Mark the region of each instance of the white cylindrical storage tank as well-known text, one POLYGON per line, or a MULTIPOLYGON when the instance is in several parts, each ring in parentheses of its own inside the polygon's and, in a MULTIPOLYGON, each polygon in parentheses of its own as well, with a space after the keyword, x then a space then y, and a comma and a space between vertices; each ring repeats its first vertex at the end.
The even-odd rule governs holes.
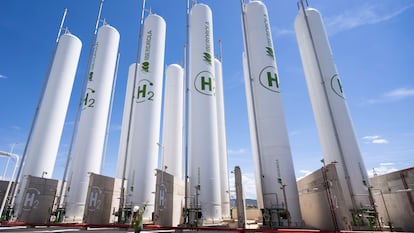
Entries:
POLYGON ((162 153, 161 169, 165 170, 168 173, 180 179, 183 179, 183 118, 184 84, 184 72, 182 67, 176 64, 172 64, 167 67, 166 72, 164 95, 163 126, 162 153))
POLYGON ((148 205, 147 206, 143 216, 145 220, 151 220, 152 213, 154 209, 156 177, 154 172, 157 168, 158 160, 159 145, 161 117, 161 112, 164 60, 166 29, 166 24, 163 18, 155 14, 151 14, 145 18, 144 25, 141 58, 141 62, 134 94, 133 121, 132 140, 129 148, 128 189, 126 201, 126 206, 128 207, 148 205))
POLYGON ((228 219, 230 218, 230 201, 229 178, 228 162, 227 151, 226 128, 225 116, 224 97, 223 75, 222 68, 222 62, 215 58, 214 60, 215 66, 216 90, 217 112, 218 143, 219 155, 219 165, 221 191, 221 197, 222 217, 228 219))
POLYGON ((81 115, 76 140, 74 145, 71 168, 69 172, 69 179, 67 197, 65 201, 66 205, 66 221, 71 221, 80 222, 83 218, 89 180, 89 173, 99 174, 100 173, 106 129, 114 75, 116 64, 118 48, 120 36, 117 30, 113 27, 109 25, 104 25, 99 28, 94 52, 91 65, 91 70, 88 78, 88 82, 83 102, 81 115))
MULTIPOLYGON (((130 122, 132 123, 131 118, 131 104, 133 96, 133 88, 135 76, 136 71, 138 76, 139 64, 137 68, 135 63, 129 66, 127 83, 125 95, 122 125, 118 153, 116 177, 122 179, 124 174, 125 158, 128 158, 126 151, 126 147, 128 134, 128 130, 130 122)), ((125 178, 128 177, 127 167, 125 167, 125 178)), ((130 136, 129 140, 133 139, 130 136)), ((131 130, 133 127, 131 124, 131 130)))
POLYGON ((217 114, 215 88, 213 30, 212 12, 208 6, 204 4, 195 4, 191 10, 189 18, 190 27, 189 38, 189 76, 190 80, 189 111, 189 133, 188 137, 190 188, 191 207, 200 207, 202 212, 202 216, 204 223, 208 223, 221 221, 221 203, 218 152, 217 114))
POLYGON ((51 67, 49 78, 33 132, 31 141, 27 150, 27 157, 22 175, 30 175, 40 177, 51 178, 57 154, 66 115, 81 50, 82 44, 80 40, 75 36, 69 33, 66 33, 60 37, 53 63, 51 67))
MULTIPOLYGON (((184 70, 179 64, 173 64, 168 66, 167 65, 165 78, 163 112, 162 145, 160 169, 174 176, 176 179, 183 180, 183 136, 184 124, 183 120, 184 112, 184 70)), ((182 215, 182 208, 180 208, 184 202, 184 198, 174 197, 174 202, 171 206, 175 209, 172 211, 171 220, 172 226, 177 226, 180 222, 182 215)), ((162 187, 166 188, 165 192, 170 193, 174 190, 168 190, 168 185, 164 185, 163 176, 161 176, 161 183, 160 190, 162 187)))
POLYGON ((320 13, 316 9, 310 8, 300 10, 295 22, 295 28, 309 93, 325 162, 327 164, 334 162, 336 163, 339 178, 344 192, 348 207, 355 210, 363 206, 370 205, 368 194, 368 189, 369 183, 366 169, 363 161, 361 155, 350 116, 342 85, 334 62, 332 53, 320 13))
MULTIPOLYGON (((51 178, 53 173, 55 163, 68 106, 78 64, 82 45, 81 41, 75 36, 69 33, 65 33, 60 38, 52 65, 50 71, 49 78, 38 114, 29 145, 27 150, 26 159, 22 173, 23 178, 20 187, 24 188, 26 183, 24 177, 29 175, 38 177, 51 178)), ((21 196, 16 199, 16 204, 19 204, 21 196)), ((20 194, 23 194, 23 190, 21 190, 20 194)))
POLYGON ((262 194, 263 202, 261 208, 265 208, 265 215, 271 215, 272 220, 276 218, 276 214, 271 211, 275 208, 289 209, 291 225, 289 221, 282 223, 286 226, 297 226, 302 224, 297 187, 287 130, 278 75, 271 31, 267 10, 264 4, 259 1, 252 1, 245 5, 245 30, 248 60, 250 83, 250 95, 251 100, 247 100, 251 115, 249 124, 254 131, 255 137, 252 143, 252 148, 258 149, 251 154, 257 154, 258 158, 252 159, 260 164, 256 165, 256 183, 260 183, 262 191, 257 194, 262 194), (281 188, 285 187, 285 195, 281 188))

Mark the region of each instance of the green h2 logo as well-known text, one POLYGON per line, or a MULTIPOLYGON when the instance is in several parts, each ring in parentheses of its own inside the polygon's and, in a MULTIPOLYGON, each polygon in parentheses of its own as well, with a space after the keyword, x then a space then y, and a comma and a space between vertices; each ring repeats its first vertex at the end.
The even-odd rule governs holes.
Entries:
POLYGON ((207 71, 201 71, 196 77, 194 81, 194 86, 196 90, 202 94, 206 95, 211 96, 215 95, 215 79, 213 74, 207 71))
POLYGON ((280 92, 280 88, 278 75, 274 66, 268 66, 263 69, 262 70, 259 75, 259 81, 262 86, 269 90, 273 92, 280 92))
POLYGON ((154 91, 152 91, 154 84, 150 81, 146 79, 143 79, 139 81, 136 89, 136 98, 135 98, 137 103, 141 103, 147 101, 145 100, 153 101, 154 95, 154 91))

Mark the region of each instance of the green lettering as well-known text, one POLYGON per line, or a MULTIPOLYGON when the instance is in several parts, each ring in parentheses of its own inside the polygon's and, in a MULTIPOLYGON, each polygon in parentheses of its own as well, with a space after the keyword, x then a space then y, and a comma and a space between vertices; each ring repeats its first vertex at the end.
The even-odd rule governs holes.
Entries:
POLYGON ((147 85, 145 83, 142 87, 142 90, 140 85, 139 87, 138 85, 137 99, 140 99, 140 95, 142 94, 142 98, 145 98, 146 94, 146 89, 147 85))
POLYGON ((208 82, 207 83, 204 76, 202 76, 201 79, 201 88, 204 92, 205 90, 205 85, 209 85, 208 86, 209 89, 208 89, 211 93, 212 89, 212 82, 211 77, 208 78, 208 82))
POLYGON ((88 92, 85 96, 84 102, 84 106, 86 106, 88 102, 89 97, 89 93, 88 92))
POLYGON ((339 87, 341 93, 343 93, 343 91, 341 83, 339 79, 337 79, 337 80, 339 87))
POLYGON ((268 82, 268 86, 271 87, 273 86, 273 82, 275 82, 277 88, 279 88, 279 84, 278 77, 276 73, 274 75, 274 79, 272 76, 271 72, 267 72, 268 82))
POLYGON ((142 65, 142 70, 146 72, 149 72, 149 62, 143 62, 142 65))

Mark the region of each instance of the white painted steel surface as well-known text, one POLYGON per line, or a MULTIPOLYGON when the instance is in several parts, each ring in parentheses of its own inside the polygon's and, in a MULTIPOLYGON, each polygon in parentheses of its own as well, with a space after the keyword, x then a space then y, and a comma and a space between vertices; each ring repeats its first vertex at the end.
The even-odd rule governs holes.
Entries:
POLYGON ((87 87, 83 103, 76 141, 74 145, 72 165, 69 174, 69 185, 70 189, 67 193, 68 197, 65 201, 67 206, 66 213, 66 221, 82 221, 85 205, 89 180, 89 173, 100 174, 107 122, 114 75, 120 36, 117 30, 113 27, 109 25, 104 25, 99 28, 94 52, 91 65, 91 70, 88 79, 87 87))
POLYGON ((191 10, 189 18, 190 31, 189 38, 189 75, 190 81, 189 112, 189 136, 188 140, 189 158, 190 193, 191 203, 193 207, 201 207, 204 223, 208 223, 221 221, 221 203, 218 152, 217 114, 215 88, 214 48, 212 12, 208 6, 204 4, 195 4, 191 10))
POLYGON ((297 187, 287 130, 277 69, 270 24, 266 7, 261 1, 252 1, 245 5, 246 42, 248 49, 248 62, 250 73, 250 80, 246 87, 251 89, 246 91, 251 93, 247 95, 248 109, 250 113, 249 120, 251 133, 256 135, 252 137, 252 149, 256 148, 258 150, 252 152, 259 157, 253 159, 256 163, 256 183, 261 184, 261 191, 257 193, 264 199, 261 208, 271 209, 274 208, 286 208, 281 182, 285 185, 287 203, 291 218, 292 225, 298 225, 302 224, 297 187))
POLYGON ((50 72, 49 78, 33 132, 31 141, 27 151, 27 157, 23 171, 23 176, 30 175, 38 177, 51 178, 52 176, 65 119, 72 89, 74 81, 82 45, 81 41, 75 36, 68 32, 60 37, 54 60, 50 72))
POLYGON ((162 154, 161 169, 174 176, 179 179, 183 179, 183 125, 184 77, 184 72, 182 67, 176 64, 172 64, 167 67, 166 72, 164 95, 163 124, 162 154), (167 169, 164 169, 166 165, 167 169))
POLYGON ((222 63, 218 59, 214 59, 215 66, 216 88, 217 114, 218 139, 219 157, 219 165, 221 190, 222 216, 224 218, 230 218, 230 200, 229 179, 228 160, 227 151, 226 128, 225 116, 224 93, 223 78, 222 63))
POLYGON ((23 190, 26 185, 26 177, 29 175, 37 177, 51 178, 53 173, 62 132, 72 89, 79 59, 82 45, 81 41, 75 36, 69 33, 65 33, 60 38, 50 72, 48 81, 35 125, 33 130, 32 139, 28 147, 26 161, 22 173, 23 178, 19 186, 20 191, 16 198, 16 211, 20 210, 19 206, 22 201, 23 190))
MULTIPOLYGON (((122 122, 122 126, 119 145, 118 154, 117 167, 116 174, 116 178, 123 179, 124 162, 126 157, 126 143, 128 131, 129 124, 130 120, 131 104, 133 96, 133 89, 136 67, 136 63, 129 65, 127 84, 125 95, 123 115, 122 122)), ((125 178, 129 176, 126 168, 125 178)), ((138 64, 137 72, 138 74, 139 66, 138 64)), ((133 128, 131 125, 131 129, 133 128)))
POLYGON ((368 186, 368 178, 364 163, 362 159, 354 129, 341 83, 320 13, 316 9, 310 8, 305 9, 308 25, 302 8, 295 20, 295 27, 297 39, 301 56, 308 88, 324 158, 326 164, 337 162, 338 175, 341 182, 341 186, 348 195, 346 195, 347 203, 349 208, 360 207, 360 205, 369 205, 367 185, 368 186), (351 196, 355 197, 355 203, 352 204, 351 196))
POLYGON ((129 207, 147 205, 143 218, 150 221, 154 206, 154 196, 156 180, 155 173, 158 162, 159 147, 158 145, 160 138, 161 112, 162 94, 164 59, 166 28, 166 24, 163 18, 155 14, 150 14, 144 21, 143 37, 139 72, 134 94, 133 121, 133 127, 128 162, 128 185, 126 201, 126 206, 129 207))

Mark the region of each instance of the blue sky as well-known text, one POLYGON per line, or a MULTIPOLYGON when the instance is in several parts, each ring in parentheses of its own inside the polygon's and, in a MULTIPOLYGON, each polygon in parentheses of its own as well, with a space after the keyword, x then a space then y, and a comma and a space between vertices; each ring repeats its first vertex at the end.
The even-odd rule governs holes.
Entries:
MULTIPOLYGON (((350 112, 365 164, 370 173, 374 170, 379 174, 414 166, 414 78, 412 74, 414 47, 414 3, 410 0, 339 0, 335 1, 321 0, 310 0, 310 5, 320 10, 324 19, 337 67, 342 80, 350 112)), ((93 30, 100 0, 77 1, 69 0, 44 0, 40 1, 2 0, 0 4, 0 72, 0 151, 9 151, 14 143, 19 142, 14 148, 15 153, 22 154, 54 44, 63 9, 69 8, 65 26, 82 40, 83 47, 55 169, 54 178, 61 178, 67 153, 93 30)), ((268 9, 280 79, 287 125, 296 175, 298 178, 321 167, 322 154, 317 133, 293 27, 297 11, 296 1, 264 0, 268 9)), ((241 54, 243 50, 240 11, 240 0, 198 0, 212 7, 213 15, 214 41, 223 40, 223 63, 229 169, 239 164, 244 174, 246 197, 255 197, 254 183, 242 69, 241 54)), ((102 16, 110 24, 119 30, 121 36, 120 49, 121 55, 106 159, 103 174, 111 176, 115 174, 116 162, 121 124, 128 66, 135 61, 141 0, 105 0, 102 16)), ((185 42, 185 1, 147 0, 147 8, 163 17, 167 24, 167 34, 165 64, 183 62, 183 46, 185 42)), ((0 158, 1 176, 7 159, 0 158)))

